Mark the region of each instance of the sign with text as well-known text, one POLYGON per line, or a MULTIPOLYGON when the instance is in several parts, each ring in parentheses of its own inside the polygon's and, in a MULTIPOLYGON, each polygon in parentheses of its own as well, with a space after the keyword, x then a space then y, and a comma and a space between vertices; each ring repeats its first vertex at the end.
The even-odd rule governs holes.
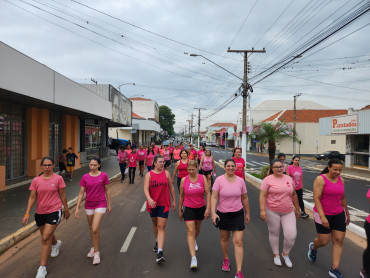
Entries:
POLYGON ((353 115, 349 115, 333 117, 331 119, 331 133, 334 134, 358 133, 358 116, 359 115, 355 114, 353 115))

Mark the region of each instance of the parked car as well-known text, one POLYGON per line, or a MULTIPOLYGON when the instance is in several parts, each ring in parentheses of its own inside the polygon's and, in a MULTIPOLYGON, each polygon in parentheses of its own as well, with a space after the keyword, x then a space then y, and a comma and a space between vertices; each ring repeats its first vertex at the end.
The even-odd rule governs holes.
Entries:
POLYGON ((118 151, 119 146, 124 145, 122 146, 126 146, 126 145, 128 141, 129 140, 121 139, 111 139, 109 147, 111 148, 109 149, 116 149, 114 150, 118 151))
POLYGON ((339 160, 345 161, 345 155, 340 153, 341 152, 335 151, 327 151, 322 154, 317 155, 315 156, 317 160, 325 159, 324 160, 326 161, 333 158, 341 159, 339 160))

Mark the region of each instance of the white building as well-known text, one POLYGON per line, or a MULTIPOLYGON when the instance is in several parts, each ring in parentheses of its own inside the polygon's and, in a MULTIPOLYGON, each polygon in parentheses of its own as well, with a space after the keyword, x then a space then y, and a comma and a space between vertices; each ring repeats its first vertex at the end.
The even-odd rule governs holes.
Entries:
POLYGON ((129 98, 129 99, 132 103, 132 111, 138 115, 149 120, 153 120, 158 123, 159 123, 159 108, 157 103, 153 100, 139 97, 134 97, 136 98, 129 98))

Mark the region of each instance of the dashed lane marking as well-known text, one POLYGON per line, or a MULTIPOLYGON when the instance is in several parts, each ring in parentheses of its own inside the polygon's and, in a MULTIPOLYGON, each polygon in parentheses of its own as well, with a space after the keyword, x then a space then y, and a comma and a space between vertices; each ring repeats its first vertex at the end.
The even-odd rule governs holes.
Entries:
POLYGON ((131 242, 136 231, 137 227, 132 227, 122 247, 120 251, 122 253, 128 252, 127 251, 131 242))
POLYGON ((144 212, 146 209, 146 201, 145 201, 141 209, 141 212, 144 212))

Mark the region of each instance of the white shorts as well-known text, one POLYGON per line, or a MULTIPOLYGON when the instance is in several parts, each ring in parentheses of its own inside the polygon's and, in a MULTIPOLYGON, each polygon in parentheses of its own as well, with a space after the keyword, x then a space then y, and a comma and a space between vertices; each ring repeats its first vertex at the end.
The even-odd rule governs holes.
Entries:
POLYGON ((103 208, 89 209, 85 209, 86 216, 87 215, 92 215, 96 212, 105 214, 106 213, 106 209, 108 208, 105 208, 101 207, 103 208))

